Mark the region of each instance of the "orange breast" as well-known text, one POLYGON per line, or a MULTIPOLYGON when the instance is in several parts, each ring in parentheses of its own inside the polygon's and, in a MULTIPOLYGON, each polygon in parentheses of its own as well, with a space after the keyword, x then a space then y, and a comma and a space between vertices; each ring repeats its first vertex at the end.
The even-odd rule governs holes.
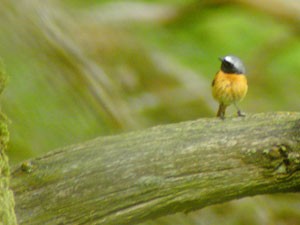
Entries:
POLYGON ((245 96, 247 92, 248 88, 246 76, 242 74, 227 74, 221 71, 216 74, 216 75, 213 81, 212 88, 212 92, 213 96, 218 102, 228 106, 229 105, 235 102, 236 103, 242 100, 245 96))

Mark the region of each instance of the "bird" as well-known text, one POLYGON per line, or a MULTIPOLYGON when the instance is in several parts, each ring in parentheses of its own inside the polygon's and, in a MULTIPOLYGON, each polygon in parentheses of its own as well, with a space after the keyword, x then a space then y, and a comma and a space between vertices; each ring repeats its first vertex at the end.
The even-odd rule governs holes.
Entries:
POLYGON ((212 82, 212 94, 215 100, 219 102, 219 106, 217 116, 224 120, 225 116, 225 112, 227 107, 232 104, 234 105, 237 111, 238 116, 246 116, 238 107, 237 103, 244 99, 247 93, 248 89, 247 79, 245 74, 246 72, 243 62, 237 57, 233 55, 228 55, 224 57, 220 57, 221 65, 220 70, 216 74, 212 82))

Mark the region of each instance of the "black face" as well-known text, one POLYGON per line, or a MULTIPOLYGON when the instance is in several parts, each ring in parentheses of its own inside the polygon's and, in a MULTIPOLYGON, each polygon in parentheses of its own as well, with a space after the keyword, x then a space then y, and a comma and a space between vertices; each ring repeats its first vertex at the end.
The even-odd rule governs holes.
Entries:
POLYGON ((223 57, 225 58, 220 58, 221 62, 221 70, 226 73, 243 74, 245 74, 245 68, 241 60, 237 57, 230 55, 228 56, 223 57))

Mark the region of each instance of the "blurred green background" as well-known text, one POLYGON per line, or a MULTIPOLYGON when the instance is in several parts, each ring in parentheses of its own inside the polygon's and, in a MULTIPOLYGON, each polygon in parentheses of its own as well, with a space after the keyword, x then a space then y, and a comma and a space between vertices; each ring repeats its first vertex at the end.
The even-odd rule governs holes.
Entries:
MULTIPOLYGON (((9 118, 11 122, 9 126, 11 137, 8 153, 12 164, 40 155, 56 148, 81 142, 102 135, 108 135, 163 124, 214 116, 218 106, 211 96, 210 84, 220 65, 217 57, 229 54, 237 55, 243 60, 247 70, 249 89, 247 97, 240 105, 245 112, 252 113, 271 111, 300 111, 299 97, 300 93, 300 2, 296 0, 231 0, 185 0, 126 1, 96 0, 83 1, 75 0, 51 1, 23 0, 17 1, 1 0, 0 13, 0 55, 9 78, 7 86, 1 97, 2 110, 9 118)), ((240 200, 208 208, 186 215, 180 214, 159 219, 146 224, 300 224, 300 199, 298 195, 280 195, 269 197, 258 197, 240 200)), ((228 114, 234 114, 233 109, 229 109, 228 114)))

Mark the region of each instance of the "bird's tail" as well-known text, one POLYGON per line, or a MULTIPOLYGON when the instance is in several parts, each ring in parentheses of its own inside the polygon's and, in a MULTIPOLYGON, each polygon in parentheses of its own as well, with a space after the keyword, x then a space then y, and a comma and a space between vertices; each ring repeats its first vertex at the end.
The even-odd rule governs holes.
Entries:
POLYGON ((221 104, 220 102, 219 107, 217 114, 217 117, 219 117, 223 119, 225 116, 225 111, 227 107, 227 106, 222 103, 221 104))

